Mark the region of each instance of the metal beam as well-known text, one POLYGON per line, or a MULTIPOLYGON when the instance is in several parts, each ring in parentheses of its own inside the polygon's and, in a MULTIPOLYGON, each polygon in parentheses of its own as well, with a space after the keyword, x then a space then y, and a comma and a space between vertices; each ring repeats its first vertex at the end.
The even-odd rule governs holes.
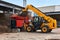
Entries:
POLYGON ((12 6, 0 3, 0 6, 8 7, 9 8, 13 8, 11 9, 15 8, 17 10, 21 10, 21 9, 14 6, 12 6))

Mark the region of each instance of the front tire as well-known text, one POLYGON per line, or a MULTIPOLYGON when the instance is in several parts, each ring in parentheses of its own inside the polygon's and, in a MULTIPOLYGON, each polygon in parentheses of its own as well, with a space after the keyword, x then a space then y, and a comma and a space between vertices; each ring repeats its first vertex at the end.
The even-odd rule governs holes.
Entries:
POLYGON ((30 26, 29 25, 26 29, 27 32, 32 32, 32 27, 30 26))

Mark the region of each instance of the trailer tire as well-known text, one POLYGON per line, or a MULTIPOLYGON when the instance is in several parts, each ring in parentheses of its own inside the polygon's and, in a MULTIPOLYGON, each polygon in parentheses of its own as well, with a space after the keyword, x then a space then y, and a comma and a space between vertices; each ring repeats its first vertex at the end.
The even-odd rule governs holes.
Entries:
POLYGON ((20 31, 23 32, 25 31, 23 26, 21 29, 20 27, 20 31))

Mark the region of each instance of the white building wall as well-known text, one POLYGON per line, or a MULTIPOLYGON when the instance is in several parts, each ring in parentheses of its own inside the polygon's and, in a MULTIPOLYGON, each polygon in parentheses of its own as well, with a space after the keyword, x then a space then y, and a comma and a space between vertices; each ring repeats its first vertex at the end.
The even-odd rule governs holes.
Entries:
POLYGON ((45 7, 39 7, 37 8, 43 12, 54 12, 55 10, 55 6, 49 6, 45 7))
POLYGON ((55 7, 55 11, 60 11, 60 5, 56 6, 55 7))

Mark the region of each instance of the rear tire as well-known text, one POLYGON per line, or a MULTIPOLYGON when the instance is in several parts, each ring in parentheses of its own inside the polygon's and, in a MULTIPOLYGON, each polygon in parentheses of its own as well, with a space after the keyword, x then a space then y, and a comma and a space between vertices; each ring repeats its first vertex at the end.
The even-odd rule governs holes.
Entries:
POLYGON ((41 28, 41 31, 44 33, 48 33, 52 31, 51 28, 50 30, 48 26, 45 26, 41 28))

